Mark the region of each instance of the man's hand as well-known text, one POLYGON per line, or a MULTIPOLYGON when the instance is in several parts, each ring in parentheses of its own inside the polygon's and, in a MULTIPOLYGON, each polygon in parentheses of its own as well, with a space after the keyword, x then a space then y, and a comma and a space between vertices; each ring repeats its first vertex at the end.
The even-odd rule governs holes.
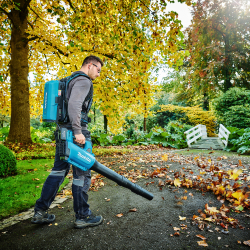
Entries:
POLYGON ((75 140, 76 142, 81 144, 85 144, 85 136, 82 134, 77 134, 79 135, 75 135, 75 140))

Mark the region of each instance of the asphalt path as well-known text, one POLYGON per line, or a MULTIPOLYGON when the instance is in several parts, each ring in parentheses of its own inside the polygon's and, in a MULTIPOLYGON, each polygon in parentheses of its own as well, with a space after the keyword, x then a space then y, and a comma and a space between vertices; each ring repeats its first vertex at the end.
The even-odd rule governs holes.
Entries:
MULTIPOLYGON (((0 231, 0 249, 8 250, 15 249, 103 249, 133 249, 138 250, 173 249, 250 249, 245 243, 250 240, 250 225, 249 210, 240 213, 230 212, 230 216, 239 221, 240 227, 226 229, 215 223, 206 222, 203 228, 199 227, 199 223, 193 220, 194 215, 199 215, 198 209, 204 211, 205 205, 219 208, 222 204, 212 192, 203 193, 198 189, 179 187, 172 185, 160 185, 166 178, 166 176, 157 176, 151 177, 153 172, 158 168, 166 167, 171 175, 186 168, 191 169, 194 176, 198 171, 197 166, 190 164, 190 155, 192 159, 197 155, 197 151, 176 152, 180 160, 170 160, 172 152, 165 150, 159 151, 150 151, 136 152, 132 155, 118 156, 107 158, 99 158, 99 161, 132 180, 136 180, 139 185, 152 193, 155 197, 150 201, 141 197, 105 178, 95 180, 99 190, 93 190, 89 192, 89 202, 92 212, 96 215, 102 215, 104 219, 103 223, 99 226, 82 229, 74 229, 74 218, 72 197, 70 197, 63 203, 48 212, 56 215, 56 219, 51 225, 35 225, 26 220, 0 231), (169 156, 169 161, 163 162, 161 158, 166 152, 169 156), (201 246, 201 237, 205 237, 206 246, 201 246)), ((230 155, 219 161, 226 166, 231 166, 238 163, 240 158, 245 169, 249 169, 249 158, 235 155, 230 155)), ((216 159, 221 155, 225 155, 222 150, 205 155, 216 159)), ((228 205, 226 200, 224 205, 228 205)))

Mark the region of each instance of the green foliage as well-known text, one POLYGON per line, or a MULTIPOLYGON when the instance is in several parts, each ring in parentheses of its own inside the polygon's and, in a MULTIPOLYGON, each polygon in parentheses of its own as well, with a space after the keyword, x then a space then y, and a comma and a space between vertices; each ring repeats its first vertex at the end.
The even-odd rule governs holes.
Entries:
POLYGON ((234 126, 238 128, 245 128, 250 127, 250 104, 249 106, 245 106, 238 105, 228 108, 230 109, 226 112, 225 113, 224 117, 225 125, 228 126, 234 126))
POLYGON ((4 146, 0 144, 0 177, 4 177, 12 175, 15 175, 17 171, 16 163, 16 159, 14 155, 11 150, 4 146))
POLYGON ((0 141, 5 141, 9 133, 9 127, 4 127, 0 129, 0 141))
POLYGON ((125 139, 126 138, 122 135, 117 135, 112 138, 112 142, 111 143, 115 145, 118 145, 122 143, 125 139))
POLYGON ((226 126, 231 126, 241 128, 246 128, 250 126, 250 91, 243 88, 242 88, 235 87, 230 89, 226 92, 216 99, 215 98, 214 105, 215 113, 219 121, 226 126))
POLYGON ((152 144, 154 144, 161 145, 165 147, 179 148, 183 148, 187 147, 187 144, 184 132, 191 128, 192 126, 180 123, 181 122, 175 121, 171 121, 165 128, 157 127, 153 129, 152 130, 146 137, 148 139, 147 143, 141 143, 145 145, 152 144))
POLYGON ((112 140, 108 134, 100 134, 99 138, 96 139, 99 141, 99 142, 101 146, 106 146, 111 144, 112 140))
POLYGON ((228 143, 226 150, 229 151, 235 151, 240 154, 250 154, 250 128, 242 129, 241 129, 234 127, 227 127, 227 128, 230 132, 228 143))
POLYGON ((31 128, 31 137, 33 142, 36 143, 43 143, 52 142, 54 139, 54 132, 56 128, 53 126, 49 127, 45 126, 43 126, 36 129, 32 127, 31 128))
MULTIPOLYGON (((192 126, 178 122, 179 121, 170 122, 165 128, 160 127, 156 127, 152 129, 148 134, 143 131, 137 130, 132 131, 129 133, 130 137, 125 137, 126 134, 122 135, 111 136, 107 134, 100 134, 100 136, 92 135, 92 140, 96 142, 95 146, 96 145, 106 146, 113 145, 124 145, 122 146, 131 145, 151 145, 149 144, 161 145, 165 147, 182 148, 188 147, 187 146, 186 140, 184 132, 192 127, 192 126)), ((127 131, 126 132, 128 135, 127 131)))

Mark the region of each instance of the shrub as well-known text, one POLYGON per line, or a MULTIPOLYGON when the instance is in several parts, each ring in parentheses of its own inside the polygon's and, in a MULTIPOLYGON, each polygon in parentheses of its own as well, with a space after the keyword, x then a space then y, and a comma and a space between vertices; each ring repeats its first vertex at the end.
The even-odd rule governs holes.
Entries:
POLYGON ((9 175, 13 175, 17 173, 17 169, 16 164, 17 164, 16 159, 14 155, 11 150, 0 144, 0 175, 1 177, 5 177, 9 175))
POLYGON ((169 104, 170 105, 163 105, 161 106, 161 110, 158 112, 164 112, 168 111, 176 114, 176 117, 180 117, 178 119, 179 121, 188 125, 195 126, 199 124, 205 125, 207 129, 208 136, 212 137, 215 136, 216 124, 216 118, 213 113, 212 111, 204 111, 201 107, 197 106, 191 107, 185 107, 177 106, 169 104))
POLYGON ((241 129, 234 127, 227 127, 227 128, 230 132, 228 143, 226 150, 229 151, 234 151, 240 154, 250 154, 250 128, 242 129, 241 129))
POLYGON ((243 88, 242 88, 235 87, 230 89, 219 97, 215 99, 213 104, 215 110, 215 114, 220 122, 225 125, 227 126, 231 126, 241 128, 245 128, 249 127, 250 123, 250 117, 249 113, 250 109, 250 91, 243 88))
POLYGON ((0 141, 5 141, 8 136, 9 132, 9 127, 4 127, 0 129, 0 141))
POLYGON ((36 128, 31 127, 31 137, 33 142, 36 143, 45 143, 52 142, 54 139, 54 127, 39 127, 39 129, 34 129, 36 128))
POLYGON ((239 128, 245 128, 250 127, 250 104, 249 106, 245 106, 237 105, 229 108, 230 109, 226 112, 225 113, 223 117, 223 122, 225 125, 226 126, 231 126, 239 128))

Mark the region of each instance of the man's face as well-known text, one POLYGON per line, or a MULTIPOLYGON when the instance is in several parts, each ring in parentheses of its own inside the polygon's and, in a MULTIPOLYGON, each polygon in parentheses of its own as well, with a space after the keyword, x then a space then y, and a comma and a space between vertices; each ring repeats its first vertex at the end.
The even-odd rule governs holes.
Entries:
POLYGON ((93 80, 100 76, 101 68, 101 64, 98 62, 94 62, 96 63, 89 63, 89 65, 88 76, 93 80))

